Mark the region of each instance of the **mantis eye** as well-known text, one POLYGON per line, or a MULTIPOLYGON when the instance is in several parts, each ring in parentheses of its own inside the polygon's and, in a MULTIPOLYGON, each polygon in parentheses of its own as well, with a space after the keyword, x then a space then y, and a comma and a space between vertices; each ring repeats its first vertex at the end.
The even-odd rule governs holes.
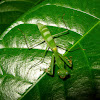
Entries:
POLYGON ((57 73, 60 77, 61 78, 63 79, 64 78, 68 75, 68 71, 65 69, 58 69, 57 73))

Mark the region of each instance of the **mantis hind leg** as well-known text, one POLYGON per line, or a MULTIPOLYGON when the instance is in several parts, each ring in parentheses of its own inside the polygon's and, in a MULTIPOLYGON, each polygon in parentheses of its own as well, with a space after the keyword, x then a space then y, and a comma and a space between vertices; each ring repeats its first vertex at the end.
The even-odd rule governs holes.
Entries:
MULTIPOLYGON (((42 63, 43 63, 45 57, 48 49, 48 46, 47 46, 44 52, 42 59, 29 68, 29 70, 38 65, 42 63)), ((27 75, 29 72, 28 70, 27 75)))
POLYGON ((68 34, 68 30, 66 30, 64 31, 54 35, 53 36, 52 34, 53 38, 57 38, 62 36, 68 34))
POLYGON ((63 22, 66 28, 66 30, 57 34, 53 35, 53 38, 55 38, 68 34, 68 28, 63 18, 63 16, 66 14, 63 14, 62 19, 63 22))
POLYGON ((54 53, 52 56, 51 62, 49 68, 45 69, 45 72, 51 75, 53 75, 53 71, 54 63, 54 53))
POLYGON ((18 28, 18 30, 22 33, 24 37, 25 43, 28 49, 30 50, 39 45, 45 42, 45 41, 40 42, 35 45, 36 46, 30 47, 29 48, 28 42, 25 35, 22 31, 22 30, 18 28))

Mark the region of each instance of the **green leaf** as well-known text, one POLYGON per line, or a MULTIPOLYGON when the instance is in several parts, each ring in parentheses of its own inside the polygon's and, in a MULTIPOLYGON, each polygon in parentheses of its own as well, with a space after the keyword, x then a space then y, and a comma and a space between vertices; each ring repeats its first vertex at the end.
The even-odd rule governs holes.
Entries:
POLYGON ((99 31, 100 27, 99 12, 99 1, 97 0, 88 1, 86 0, 80 1, 82 0, 46 0, 26 12, 23 16, 18 19, 10 26, 3 33, 0 38, 0 67, 0 100, 15 100, 19 99, 28 100, 70 100, 95 100, 100 99, 100 45, 100 38, 99 31), (42 57, 46 47, 46 43, 43 43, 35 47, 34 47, 37 44, 43 41, 43 39, 38 29, 36 23, 39 22, 47 26, 50 31, 52 35, 59 33, 67 29, 69 30, 69 34, 64 35, 55 39, 56 45, 71 51, 69 52, 59 49, 59 52, 64 54, 68 58, 72 57, 73 64, 73 68, 71 69, 65 66, 68 71, 69 71, 70 75, 64 80, 60 79, 57 74, 58 67, 55 64, 54 77, 50 76, 43 72, 43 69, 49 67, 52 54, 53 54, 51 50, 49 50, 44 60, 41 64, 35 64, 40 61, 42 57), (25 42, 24 37, 21 31, 24 33, 26 37, 29 47, 33 47, 35 48, 28 50, 25 42), (67 25, 65 27, 64 21, 67 25), (62 17, 63 15, 64 23, 62 17), (17 30, 19 29, 22 31, 17 30), (29 68, 32 67, 32 69, 29 68))
POLYGON ((0 34, 9 26, 10 26, 12 22, 13 22, 23 14, 31 8, 34 7, 41 2, 45 0, 0 0, 0 34))

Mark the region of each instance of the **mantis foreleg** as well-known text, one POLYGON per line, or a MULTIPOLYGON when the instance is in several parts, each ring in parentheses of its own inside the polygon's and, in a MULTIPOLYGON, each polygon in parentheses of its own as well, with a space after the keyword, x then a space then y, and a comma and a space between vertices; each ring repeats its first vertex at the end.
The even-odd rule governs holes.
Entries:
POLYGON ((72 62, 73 61, 69 60, 60 54, 58 54, 65 63, 70 67, 72 67, 72 62))

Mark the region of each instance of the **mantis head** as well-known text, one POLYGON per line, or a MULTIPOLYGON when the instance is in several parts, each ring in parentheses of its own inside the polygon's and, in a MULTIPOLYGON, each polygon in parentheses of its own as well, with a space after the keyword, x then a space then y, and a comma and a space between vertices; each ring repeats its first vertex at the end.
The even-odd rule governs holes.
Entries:
POLYGON ((60 78, 64 79, 68 74, 68 71, 65 69, 58 69, 57 73, 60 77, 60 78))

